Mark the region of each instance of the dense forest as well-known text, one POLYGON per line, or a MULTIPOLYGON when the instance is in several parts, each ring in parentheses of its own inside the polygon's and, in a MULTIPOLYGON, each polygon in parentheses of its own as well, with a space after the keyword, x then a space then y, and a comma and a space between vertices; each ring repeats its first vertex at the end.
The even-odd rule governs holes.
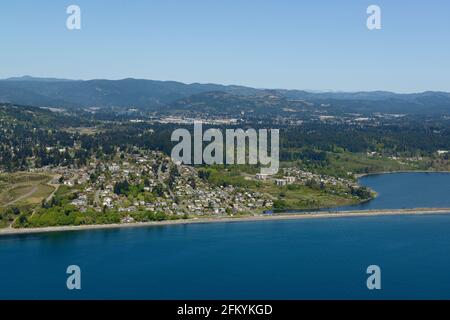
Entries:
MULTIPOLYGON (((163 124, 156 122, 131 122, 123 115, 111 114, 108 120, 103 119, 103 112, 99 115, 59 112, 33 107, 2 105, 0 109, 0 169, 8 172, 52 165, 56 166, 61 165, 82 166, 94 154, 98 159, 114 154, 118 147, 122 152, 132 152, 137 148, 159 150, 169 154, 175 143, 170 141, 171 132, 181 126, 177 124, 163 124)), ((348 152, 355 153, 378 152, 388 156, 431 156, 438 150, 450 150, 450 125, 448 120, 423 122, 412 117, 387 125, 367 126, 318 122, 313 121, 294 126, 286 124, 258 123, 242 123, 233 127, 238 128, 259 128, 276 127, 280 129, 281 148, 280 155, 282 161, 304 160, 326 164, 328 152, 348 152)), ((192 126, 185 126, 188 130, 192 130, 192 126)), ((204 131, 209 128, 205 124, 204 131)))

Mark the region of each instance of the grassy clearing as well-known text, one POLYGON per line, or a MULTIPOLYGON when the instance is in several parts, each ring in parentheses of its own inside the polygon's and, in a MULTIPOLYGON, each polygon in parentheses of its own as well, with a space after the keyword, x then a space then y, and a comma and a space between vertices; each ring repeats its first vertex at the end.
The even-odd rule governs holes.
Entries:
POLYGON ((94 134, 102 132, 102 131, 95 127, 70 127, 62 130, 71 133, 78 133, 86 135, 94 135, 94 134))
POLYGON ((324 208, 348 205, 357 203, 358 199, 350 195, 341 195, 333 194, 328 190, 318 190, 302 185, 291 185, 279 187, 270 182, 264 182, 261 188, 258 188, 258 191, 268 194, 276 201, 275 207, 279 206, 280 209, 297 209, 302 210, 324 208))
POLYGON ((50 195, 54 191, 54 187, 47 184, 53 176, 44 174, 21 172, 17 173, 7 174, 0 174, 0 228, 9 226, 24 212, 30 212, 35 206, 40 204, 42 200, 50 195))
POLYGON ((425 168, 424 163, 418 162, 406 162, 402 160, 396 160, 384 157, 370 157, 364 154, 342 153, 337 153, 333 154, 330 154, 330 164, 324 169, 325 173, 335 174, 338 173, 342 175, 348 172, 351 172, 355 174, 371 173, 395 171, 420 170, 425 168))
POLYGON ((55 189, 54 187, 44 184, 40 184, 36 186, 37 188, 32 195, 29 196, 24 200, 19 201, 15 204, 20 206, 29 204, 36 205, 41 203, 43 199, 47 198, 55 189))
POLYGON ((260 183, 251 179, 258 170, 253 168, 253 172, 248 169, 248 166, 213 166, 206 169, 199 169, 206 173, 207 180, 211 183, 218 186, 225 185, 232 185, 238 187, 254 189, 256 187, 260 187, 260 183))
POLYGON ((0 207, 6 207, 12 205, 21 205, 36 204, 53 192, 54 188, 46 184, 52 177, 50 175, 33 173, 28 173, 20 172, 22 173, 4 174, 0 175, 0 207))
POLYGON ((33 185, 17 185, 7 189, 3 192, 0 195, 0 203, 3 207, 4 206, 13 201, 33 191, 34 187, 33 185))

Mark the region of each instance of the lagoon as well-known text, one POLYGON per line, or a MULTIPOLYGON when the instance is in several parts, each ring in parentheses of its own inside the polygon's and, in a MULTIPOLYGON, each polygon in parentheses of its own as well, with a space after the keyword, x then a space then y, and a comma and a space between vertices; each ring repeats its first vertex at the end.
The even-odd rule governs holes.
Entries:
POLYGON ((359 205, 336 208, 337 211, 352 210, 368 210, 391 209, 433 208, 450 208, 450 173, 436 173, 420 172, 406 173, 397 173, 368 175, 359 179, 359 183, 374 190, 378 193, 376 198, 368 202, 359 205))

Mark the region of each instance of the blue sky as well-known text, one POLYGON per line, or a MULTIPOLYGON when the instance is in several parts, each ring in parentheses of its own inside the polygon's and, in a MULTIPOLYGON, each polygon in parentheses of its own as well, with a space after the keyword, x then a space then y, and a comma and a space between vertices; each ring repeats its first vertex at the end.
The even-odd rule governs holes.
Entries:
POLYGON ((155 0, 149 1, 127 0, 39 0, 14 0, 0 3, 0 78, 23 75, 85 79, 101 78, 116 79, 130 77, 163 80, 175 80, 189 83, 193 82, 249 85, 253 87, 348 91, 367 90, 388 90, 400 92, 413 92, 429 90, 450 91, 450 0, 413 1, 397 0, 384 1, 374 0, 310 0, 155 0), (70 31, 66 28, 66 7, 72 4, 80 5, 82 15, 82 30, 70 31), (382 30, 370 31, 366 28, 366 8, 372 4, 380 5, 382 12, 382 30))

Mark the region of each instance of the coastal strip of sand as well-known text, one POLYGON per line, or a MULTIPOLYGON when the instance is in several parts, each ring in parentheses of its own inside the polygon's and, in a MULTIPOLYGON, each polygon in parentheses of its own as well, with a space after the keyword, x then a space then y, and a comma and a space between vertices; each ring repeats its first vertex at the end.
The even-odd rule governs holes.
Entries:
POLYGON ((450 214, 450 208, 418 208, 414 209, 375 210, 348 211, 307 212, 288 214, 277 214, 269 215, 265 214, 252 216, 234 217, 219 217, 197 218, 137 223, 110 224, 96 225, 68 226, 62 226, 35 228, 20 228, 22 229, 8 228, 0 229, 0 236, 11 235, 41 233, 89 230, 104 229, 126 228, 160 226, 208 223, 220 223, 243 222, 268 221, 283 220, 311 219, 324 218, 357 217, 399 215, 421 215, 444 214, 450 214))

